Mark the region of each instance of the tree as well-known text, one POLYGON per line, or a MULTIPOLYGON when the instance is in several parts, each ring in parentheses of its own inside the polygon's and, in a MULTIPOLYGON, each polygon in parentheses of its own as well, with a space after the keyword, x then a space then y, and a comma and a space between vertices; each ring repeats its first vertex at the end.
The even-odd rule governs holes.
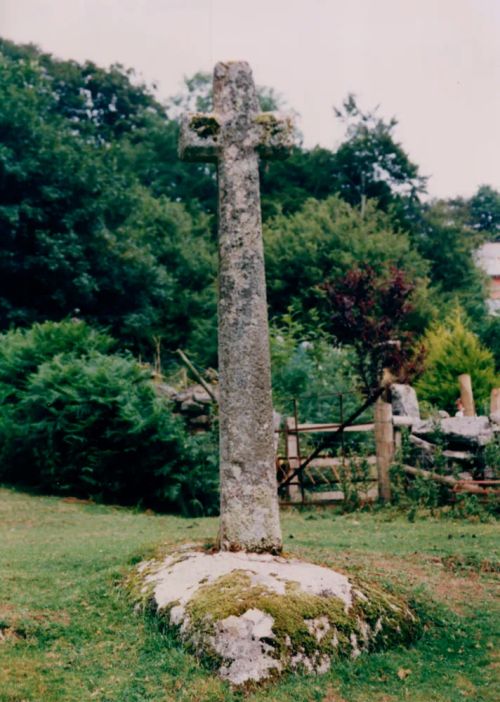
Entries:
POLYGON ((479 187, 477 192, 470 200, 468 204, 469 208, 469 222, 473 229, 484 233, 491 241, 500 241, 500 193, 489 186, 485 185, 479 187))
POLYGON ((285 161, 272 161, 261 164, 262 211, 264 221, 280 214, 292 214, 298 211, 310 197, 320 200, 334 193, 336 183, 334 175, 335 169, 335 154, 328 149, 316 147, 308 151, 297 145, 285 161))
POLYGON ((376 115, 376 110, 365 112, 360 109, 354 96, 350 93, 339 110, 335 108, 335 115, 345 124, 346 138, 335 153, 334 166, 337 192, 350 204, 363 206, 367 199, 374 198, 380 207, 386 211, 395 203, 405 200, 412 202, 425 190, 426 178, 419 175, 417 166, 412 163, 400 144, 394 140, 394 130, 398 122, 394 117, 387 121, 376 115))
POLYGON ((335 281, 327 281, 323 285, 331 311, 328 329, 338 344, 354 347, 356 357, 356 368, 366 396, 370 397, 381 386, 384 370, 388 368, 393 378, 401 382, 408 382, 420 372, 423 359, 423 349, 414 350, 414 335, 405 330, 405 321, 412 308, 410 299, 415 286, 406 279, 404 272, 391 266, 380 276, 371 266, 349 270, 345 276, 335 281))
POLYGON ((450 313, 454 304, 460 304, 476 324, 480 324, 486 315, 486 291, 484 275, 475 264, 474 254, 484 237, 467 224, 467 206, 461 199, 455 200, 437 200, 425 205, 422 210, 419 224, 411 235, 414 244, 421 254, 430 264, 429 274, 433 291, 441 301, 440 305, 445 313, 450 313))
POLYGON ((380 276, 390 264, 404 270, 415 283, 419 294, 419 306, 413 312, 412 326, 423 328, 429 315, 433 316, 432 306, 426 298, 426 284, 427 264, 413 248, 407 235, 394 229, 390 217, 376 208, 376 203, 368 201, 363 214, 356 208, 343 201, 336 195, 321 201, 309 199, 299 211, 288 217, 280 215, 270 220, 264 228, 268 294, 272 314, 285 314, 291 304, 303 322, 307 323, 310 311, 320 307, 323 311, 322 320, 326 321, 325 311, 321 304, 323 296, 319 287, 325 280, 335 280, 342 277, 351 269, 369 266, 380 276))
POLYGON ((74 128, 74 122, 58 112, 60 101, 53 89, 53 80, 37 60, 14 59, 3 56, 0 60, 0 245, 0 328, 48 319, 60 319, 75 313, 89 320, 110 326, 124 344, 144 354, 149 354, 153 336, 163 336, 165 348, 188 344, 194 328, 203 357, 213 362, 214 346, 209 328, 215 314, 214 291, 215 261, 208 218, 200 214, 191 216, 180 203, 169 202, 163 197, 154 198, 139 182, 133 170, 123 167, 122 143, 115 138, 110 143, 74 128), (202 318, 206 333, 196 327, 197 313, 202 318))
POLYGON ((455 406, 455 402, 459 394, 458 376, 465 373, 470 375, 476 403, 479 407, 489 401, 491 389, 499 385, 500 379, 496 376, 494 359, 492 353, 480 343, 479 339, 470 329, 463 312, 457 307, 444 322, 433 324, 423 338, 423 343, 427 350, 426 369, 416 386, 420 399, 431 403, 437 407, 453 413, 455 406))

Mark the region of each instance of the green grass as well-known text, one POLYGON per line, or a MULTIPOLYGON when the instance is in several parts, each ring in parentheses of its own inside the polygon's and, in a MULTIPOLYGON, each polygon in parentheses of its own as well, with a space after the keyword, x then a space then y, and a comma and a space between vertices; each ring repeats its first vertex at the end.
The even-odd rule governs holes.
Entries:
MULTIPOLYGON (((214 538, 218 521, 210 519, 191 520, 45 497, 36 497, 5 489, 0 494, 0 702, 229 702, 244 699, 208 672, 167 633, 160 631, 155 622, 133 614, 121 584, 134 563, 165 542, 172 544, 214 538)), ((410 524, 404 517, 382 511, 374 514, 284 513, 282 522, 286 549, 293 554, 367 576, 417 598, 429 622, 423 637, 410 649, 398 649, 337 664, 332 672, 322 677, 288 676, 275 685, 247 694, 248 702, 390 702, 409 699, 413 702, 495 702, 498 698, 498 608, 495 601, 497 525, 426 518, 410 524)))

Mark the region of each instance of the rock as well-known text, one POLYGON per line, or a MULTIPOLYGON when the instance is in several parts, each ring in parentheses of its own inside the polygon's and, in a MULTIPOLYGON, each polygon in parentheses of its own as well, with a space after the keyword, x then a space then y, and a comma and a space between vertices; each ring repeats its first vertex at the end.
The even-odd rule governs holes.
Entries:
POLYGON ((428 441, 434 441, 437 433, 441 434, 446 447, 469 448, 477 448, 488 444, 493 438, 494 434, 490 423, 488 417, 484 416, 477 417, 452 417, 427 420, 414 427, 413 433, 418 437, 426 439, 428 441))
POLYGON ((168 398, 173 399, 177 396, 177 390, 173 387, 165 383, 157 382, 154 385, 155 390, 161 395, 166 395, 168 398))
POLYGON ((192 416, 196 416, 201 414, 205 411, 205 407, 201 404, 198 403, 192 399, 188 399, 181 403, 180 407, 180 411, 184 414, 192 416))
POLYGON ((438 410, 437 415, 438 413, 438 417, 442 419, 449 418, 450 416, 450 414, 445 410, 438 410))
POLYGON ((211 423, 211 419, 209 415, 200 415, 189 418, 189 424, 196 427, 209 427, 211 423))
POLYGON ((272 671, 281 672, 282 666, 280 662, 272 656, 273 646, 268 642, 276 639, 272 629, 274 622, 273 617, 257 609, 250 609, 240 616, 231 615, 215 625, 215 632, 212 643, 215 652, 225 661, 220 668, 220 676, 237 685, 244 683, 249 680, 257 680, 267 677, 272 671))
POLYGON ((329 669, 333 660, 339 656, 357 656, 362 652, 411 641, 420 631, 419 622, 403 599, 374 587, 359 583, 331 569, 298 560, 263 554, 229 551, 214 553, 181 550, 162 560, 145 562, 138 566, 133 588, 134 598, 149 610, 153 609, 165 622, 176 630, 180 638, 200 659, 214 661, 219 675, 235 686, 268 679, 288 670, 322 673, 329 669))
MULTIPOLYGON (((492 412, 490 415, 490 420, 492 423, 500 426, 500 412, 492 412)), ((498 431, 498 427, 496 430, 498 431)))
POLYGON ((404 384, 392 384, 390 387, 392 408, 393 414, 397 416, 406 416, 415 418, 416 420, 420 420, 420 414, 417 396, 415 390, 410 385, 404 384))
POLYGON ((206 396, 209 397, 202 385, 197 384, 184 389, 179 392, 177 392, 173 399, 177 402, 181 404, 185 402, 191 402, 195 400, 195 395, 202 397, 206 396))
POLYGON ((193 398, 195 402, 202 404, 209 405, 213 403, 213 399, 203 387, 202 390, 196 389, 193 394, 193 398))

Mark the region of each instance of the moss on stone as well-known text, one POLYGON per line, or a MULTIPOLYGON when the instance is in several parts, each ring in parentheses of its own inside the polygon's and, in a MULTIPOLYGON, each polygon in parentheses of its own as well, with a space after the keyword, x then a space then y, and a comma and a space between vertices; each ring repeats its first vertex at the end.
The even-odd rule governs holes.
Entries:
POLYGON ((277 119, 277 117, 272 113, 260 113, 255 119, 256 123, 265 128, 266 132, 271 136, 275 136, 283 131, 283 122, 277 119))
POLYGON ((147 612, 154 610, 167 627, 175 627, 181 640, 209 669, 216 670, 225 678, 234 663, 239 675, 241 661, 247 660, 258 666, 259 656, 276 661, 276 669, 270 668, 265 678, 272 678, 286 671, 297 670, 323 672, 339 657, 356 656, 360 653, 413 642, 421 632, 421 622, 402 596, 355 577, 349 577, 351 601, 348 607, 344 595, 336 597, 327 591, 314 594, 303 590, 299 583, 278 575, 279 565, 269 567, 269 574, 283 585, 284 593, 276 592, 271 581, 263 580, 258 571, 253 571, 251 562, 240 569, 235 569, 215 579, 200 579, 190 599, 159 605, 154 592, 159 567, 165 568, 167 576, 177 563, 193 555, 192 551, 185 553, 176 553, 163 560, 151 560, 144 563, 127 580, 127 587, 139 610, 147 612))
POLYGON ((216 140, 220 130, 220 125, 217 119, 214 117, 207 115, 199 114, 201 115, 194 115, 191 119, 190 125, 200 138, 205 139, 211 137, 216 140))
POLYGON ((154 608, 154 585, 153 581, 148 581, 148 577, 154 574, 158 569, 158 561, 152 560, 143 563, 140 569, 136 568, 128 575, 123 584, 125 590, 135 604, 135 609, 144 612, 154 608))
POLYGON ((375 587, 357 584, 353 586, 353 604, 347 612, 343 600, 329 595, 316 595, 302 591, 295 582, 286 582, 284 595, 253 583, 250 575, 244 571, 234 571, 200 588, 186 607, 191 629, 209 637, 215 633, 214 624, 232 615, 237 617, 254 608, 273 616, 273 631, 275 638, 267 642, 274 648, 276 658, 280 659, 289 667, 290 656, 299 654, 314 660, 325 654, 331 657, 352 655, 357 646, 362 650, 377 649, 400 643, 409 643, 418 634, 418 623, 403 600, 394 595, 385 593, 375 587), (329 627, 319 640, 307 624, 326 617, 329 627))
POLYGON ((379 621, 380 631, 372 643, 371 649, 385 649, 398 644, 409 644, 422 634, 422 626, 420 620, 412 611, 407 601, 402 597, 366 582, 358 580, 353 589, 354 595, 353 614, 366 621, 373 629, 379 621), (356 594, 357 590, 367 598, 365 599, 356 594))

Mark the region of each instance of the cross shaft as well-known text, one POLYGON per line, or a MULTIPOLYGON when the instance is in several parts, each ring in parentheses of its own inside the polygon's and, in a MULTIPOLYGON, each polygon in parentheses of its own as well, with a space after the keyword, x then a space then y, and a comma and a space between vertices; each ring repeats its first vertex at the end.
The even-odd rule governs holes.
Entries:
POLYGON ((292 142, 293 129, 290 120, 271 113, 260 113, 250 67, 245 62, 217 63, 214 72, 214 112, 210 114, 199 113, 185 116, 181 127, 180 154, 185 159, 217 162, 218 168, 219 204, 219 290, 218 313, 219 323, 220 443, 221 510, 220 545, 221 549, 280 552, 281 545, 274 448, 274 436, 264 258, 262 238, 258 165, 259 156, 276 157, 285 155, 292 142))

